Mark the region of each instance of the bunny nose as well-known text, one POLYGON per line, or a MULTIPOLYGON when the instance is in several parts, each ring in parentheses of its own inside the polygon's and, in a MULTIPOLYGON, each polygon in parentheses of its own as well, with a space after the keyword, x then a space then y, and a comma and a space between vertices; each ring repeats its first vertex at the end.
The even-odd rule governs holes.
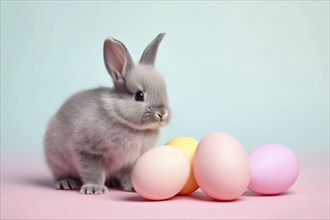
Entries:
POLYGON ((155 112, 155 116, 158 118, 159 118, 160 121, 162 121, 167 117, 167 113, 164 109, 164 111, 159 111, 155 112))
POLYGON ((161 113, 157 112, 156 115, 157 118, 157 115, 161 123, 163 121, 163 117, 164 117, 161 113))
POLYGON ((159 110, 155 112, 155 117, 159 119, 160 121, 161 122, 165 120, 167 118, 168 114, 167 110, 163 109, 159 110))

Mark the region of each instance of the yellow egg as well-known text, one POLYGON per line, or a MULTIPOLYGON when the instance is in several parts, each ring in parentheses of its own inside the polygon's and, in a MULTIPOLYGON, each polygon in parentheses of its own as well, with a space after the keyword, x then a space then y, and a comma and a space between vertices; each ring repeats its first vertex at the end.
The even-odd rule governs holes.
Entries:
POLYGON ((182 150, 187 156, 190 162, 190 167, 191 167, 189 176, 187 180, 187 182, 183 188, 178 194, 179 195, 187 195, 197 190, 199 187, 195 179, 192 168, 192 164, 195 152, 196 149, 199 142, 196 139, 188 137, 177 137, 173 139, 166 143, 166 145, 169 145, 174 146, 182 150))

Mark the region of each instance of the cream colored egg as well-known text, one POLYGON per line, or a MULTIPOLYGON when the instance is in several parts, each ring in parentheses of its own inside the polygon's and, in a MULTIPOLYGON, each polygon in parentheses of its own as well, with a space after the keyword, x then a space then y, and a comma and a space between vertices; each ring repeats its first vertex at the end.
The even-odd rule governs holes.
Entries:
POLYGON ((174 196, 182 189, 186 182, 190 171, 190 163, 187 157, 183 151, 173 146, 163 145, 165 146, 156 147, 148 151, 140 157, 133 168, 132 179, 133 185, 138 194, 146 198, 152 200, 162 200, 170 198, 174 196))

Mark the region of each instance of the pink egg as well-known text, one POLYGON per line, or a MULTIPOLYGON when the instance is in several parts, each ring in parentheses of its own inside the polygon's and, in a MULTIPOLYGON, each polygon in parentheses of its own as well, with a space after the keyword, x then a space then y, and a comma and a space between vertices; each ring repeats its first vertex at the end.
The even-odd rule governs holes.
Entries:
POLYGON ((151 200, 164 200, 172 197, 182 190, 187 180, 190 173, 190 161, 184 152, 178 148, 173 146, 165 145, 164 146, 156 147, 148 151, 141 156, 133 168, 132 178, 132 182, 135 189, 141 196, 151 200))
POLYGON ((286 146, 278 144, 268 144, 259 147, 255 149, 249 154, 249 158, 251 167, 251 180, 248 187, 251 191, 266 195, 277 194, 284 192, 290 188, 294 184, 298 177, 299 173, 299 162, 294 152, 286 146))
POLYGON ((215 132, 204 137, 199 143, 196 150, 193 162, 193 170, 196 180, 202 191, 211 197, 218 200, 233 200, 241 196, 248 186, 250 179, 250 169, 248 155, 238 141, 227 133, 215 132))

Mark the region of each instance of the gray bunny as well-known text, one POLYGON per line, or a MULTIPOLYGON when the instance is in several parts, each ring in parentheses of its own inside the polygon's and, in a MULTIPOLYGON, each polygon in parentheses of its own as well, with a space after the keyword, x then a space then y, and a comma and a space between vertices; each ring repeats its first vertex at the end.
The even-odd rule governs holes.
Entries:
POLYGON ((171 117, 165 81, 154 67, 155 60, 158 47, 165 33, 161 33, 147 46, 142 55, 139 64, 135 65, 127 49, 123 43, 111 37, 107 38, 104 43, 104 59, 106 68, 113 80, 114 88, 101 87, 83 91, 73 95, 63 104, 55 115, 50 119, 44 141, 44 147, 46 160, 55 180, 55 189, 74 190, 80 188, 81 194, 104 194, 107 190, 107 186, 119 185, 125 191, 134 191, 131 179, 132 168, 139 157, 145 152, 154 146, 159 135, 159 129, 169 123, 171 117))

